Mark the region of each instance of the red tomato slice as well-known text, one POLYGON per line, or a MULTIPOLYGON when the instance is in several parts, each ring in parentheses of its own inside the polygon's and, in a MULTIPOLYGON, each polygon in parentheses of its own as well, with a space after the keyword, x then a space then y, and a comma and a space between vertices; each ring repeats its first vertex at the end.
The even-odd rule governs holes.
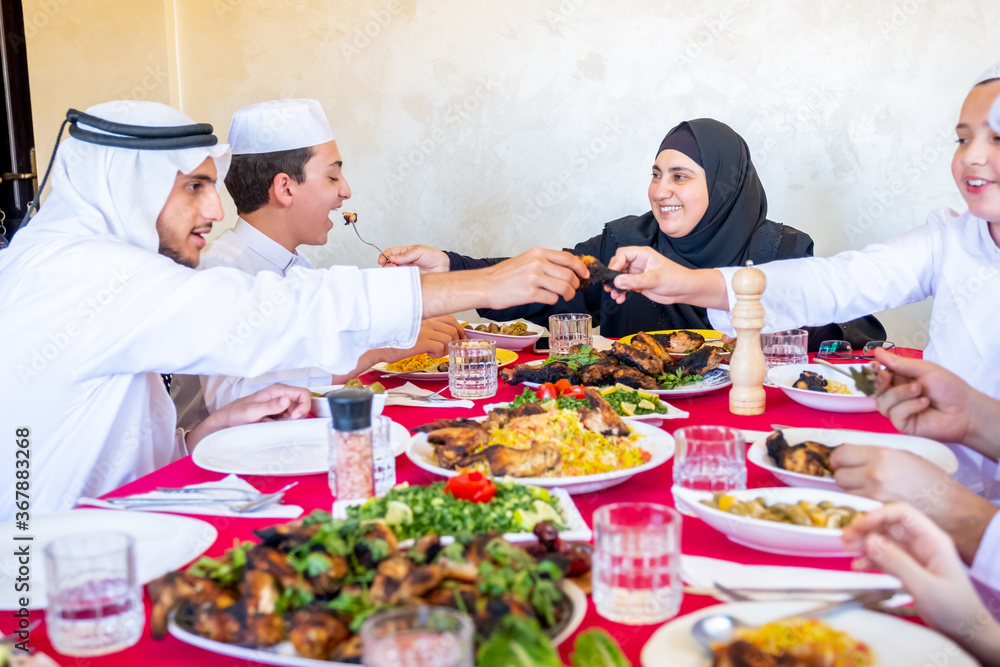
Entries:
POLYGON ((492 499, 496 492, 496 486, 479 471, 468 473, 462 473, 450 479, 445 486, 445 492, 450 493, 456 498, 473 502, 487 502, 492 499))
POLYGON ((585 387, 578 385, 569 388, 563 395, 571 398, 578 399, 585 399, 585 387))
POLYGON ((566 390, 572 386, 569 380, 564 378, 557 381, 554 385, 556 389, 561 393, 559 394, 565 394, 566 390))
POLYGON ((546 400, 558 398, 559 393, 555 386, 551 383, 545 383, 536 389, 536 395, 540 401, 546 401, 546 400))

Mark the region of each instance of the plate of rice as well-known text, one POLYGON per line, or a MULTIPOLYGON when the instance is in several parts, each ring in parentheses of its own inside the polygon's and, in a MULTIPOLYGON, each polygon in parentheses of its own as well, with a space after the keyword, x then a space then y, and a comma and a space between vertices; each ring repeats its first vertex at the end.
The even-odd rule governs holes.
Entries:
MULTIPOLYGON (((658 667, 664 664, 664 656, 669 656, 670 667, 711 667, 714 658, 692 636, 692 627, 700 618, 714 614, 728 614, 750 626, 740 638, 770 655, 826 655, 826 662, 791 662, 786 664, 824 664, 833 667, 912 667, 916 665, 937 664, 953 667, 972 667, 979 664, 951 640, 924 626, 882 613, 862 609, 843 611, 818 621, 809 617, 809 610, 819 605, 816 601, 779 601, 775 602, 738 602, 711 606, 677 618, 661 626, 651 637, 641 651, 641 666, 658 667), (769 623, 774 619, 796 615, 801 616, 779 623, 769 623)), ((785 664, 776 657, 759 664, 785 664)))
MULTIPOLYGON (((448 381, 448 370, 437 370, 441 365, 448 363, 448 357, 435 358, 425 354, 415 355, 399 361, 390 363, 382 362, 373 366, 371 370, 393 374, 402 379, 433 381, 448 381)), ((518 354, 510 350, 497 348, 496 352, 498 368, 509 365, 517 361, 518 354)))
MULTIPOLYGON (((852 378, 839 373, 835 370, 819 364, 790 364, 771 368, 767 374, 767 380, 773 385, 781 389, 791 399, 803 405, 821 410, 845 413, 877 412, 877 406, 874 398, 863 394, 856 386, 852 378), (795 386, 804 372, 819 375, 826 383, 826 390, 818 390, 799 388, 795 386)), ((867 364, 847 364, 842 366, 849 372, 851 368, 861 369, 867 364)))

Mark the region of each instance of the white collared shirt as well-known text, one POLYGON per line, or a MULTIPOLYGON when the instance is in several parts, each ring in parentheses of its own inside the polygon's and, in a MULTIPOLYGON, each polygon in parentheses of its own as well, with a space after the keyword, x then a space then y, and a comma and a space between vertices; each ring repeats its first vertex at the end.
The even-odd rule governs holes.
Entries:
MULTIPOLYGON (((1000 310, 1000 250, 991 237, 988 223, 967 211, 961 215, 947 208, 931 212, 925 224, 882 243, 872 244, 859 251, 848 251, 829 258, 804 258, 778 261, 759 266, 766 276, 767 285, 761 301, 766 311, 766 332, 845 321, 878 311, 934 297, 924 358, 935 362, 960 376, 973 387, 1000 400, 1000 337, 995 335, 997 314, 1000 310)), ((960 462, 958 480, 992 500, 1000 499, 997 464, 965 447, 950 445, 960 462)), ((730 312, 708 310, 714 327, 731 334, 730 312)), ((726 281, 731 309, 737 303, 731 282, 737 267, 720 269, 726 281)))
MULTIPOLYGON (((175 376, 171 383, 171 394, 177 408, 179 427, 191 429, 221 407, 233 401, 276 383, 302 387, 325 386, 331 384, 331 375, 317 368, 302 368, 269 372, 253 378, 230 376, 175 376)), ((202 254, 198 269, 203 270, 218 267, 236 268, 253 276, 264 272, 274 272, 285 278, 295 267, 311 271, 316 268, 302 255, 291 252, 240 217, 232 229, 225 232, 209 245, 202 254)))

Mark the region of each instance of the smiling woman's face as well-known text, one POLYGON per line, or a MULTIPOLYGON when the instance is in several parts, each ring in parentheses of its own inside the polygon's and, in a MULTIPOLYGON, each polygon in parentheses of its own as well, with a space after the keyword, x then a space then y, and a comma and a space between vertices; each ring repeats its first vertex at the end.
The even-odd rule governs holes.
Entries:
POLYGON ((709 198, 705 171, 692 159, 680 151, 669 149, 661 152, 657 157, 652 168, 652 177, 648 192, 651 208, 661 230, 669 237, 680 238, 689 234, 698 224, 708 208, 709 198))

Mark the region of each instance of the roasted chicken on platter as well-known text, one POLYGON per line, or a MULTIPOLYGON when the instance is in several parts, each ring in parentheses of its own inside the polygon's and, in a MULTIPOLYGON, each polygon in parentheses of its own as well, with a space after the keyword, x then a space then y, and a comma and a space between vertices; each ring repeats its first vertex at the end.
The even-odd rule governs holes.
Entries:
POLYGON ((445 547, 436 535, 422 536, 411 549, 402 552, 390 527, 385 522, 332 521, 327 513, 315 512, 304 519, 254 532, 263 542, 237 544, 220 559, 203 558, 186 570, 171 572, 148 585, 153 602, 151 621, 155 639, 164 637, 170 614, 182 629, 215 641, 262 649, 288 642, 301 657, 360 664, 361 644, 357 632, 364 620, 380 609, 406 604, 427 604, 462 609, 473 616, 480 636, 489 636, 499 619, 510 613, 536 619, 553 634, 568 620, 572 609, 558 582, 565 576, 581 576, 589 572, 590 561, 588 545, 561 544, 552 525, 540 521, 535 531, 541 541, 524 551, 492 533, 463 537, 445 547))

